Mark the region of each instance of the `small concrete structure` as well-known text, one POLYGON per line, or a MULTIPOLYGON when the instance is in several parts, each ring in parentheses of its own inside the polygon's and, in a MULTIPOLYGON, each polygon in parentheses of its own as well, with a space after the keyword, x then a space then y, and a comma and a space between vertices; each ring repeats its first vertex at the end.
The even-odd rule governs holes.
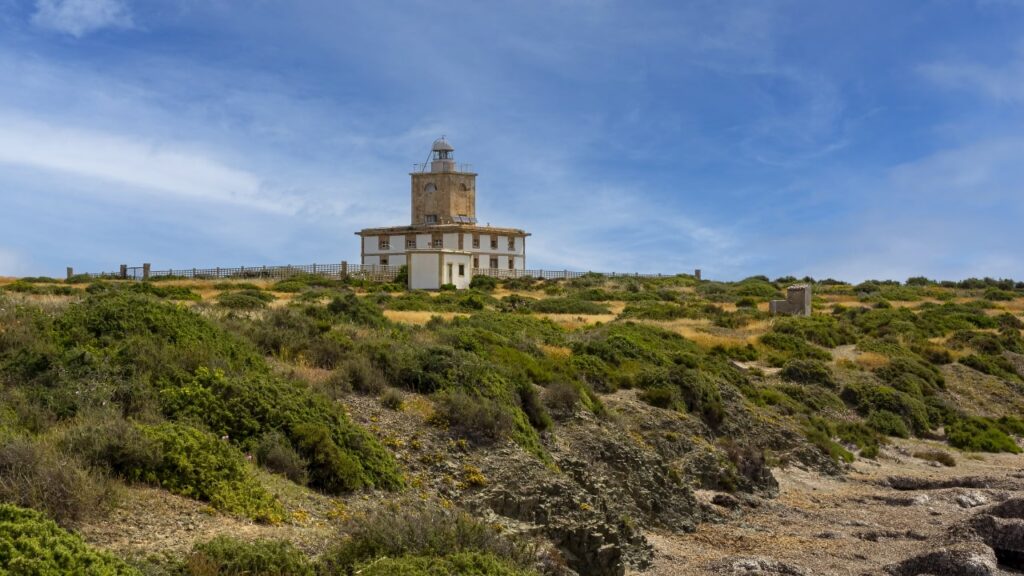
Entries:
POLYGON ((795 285, 787 288, 787 296, 785 300, 772 300, 769 304, 769 310, 771 315, 783 315, 810 316, 812 312, 812 294, 810 285, 795 285))
POLYGON ((467 251, 449 250, 432 250, 410 251, 407 265, 409 288, 413 290, 438 290, 443 285, 451 284, 457 289, 467 289, 472 279, 472 253, 467 251))

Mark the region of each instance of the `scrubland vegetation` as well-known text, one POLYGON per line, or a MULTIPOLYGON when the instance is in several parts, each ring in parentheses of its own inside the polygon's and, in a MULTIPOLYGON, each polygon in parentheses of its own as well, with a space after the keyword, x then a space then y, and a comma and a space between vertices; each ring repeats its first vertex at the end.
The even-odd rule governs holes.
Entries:
MULTIPOLYGON (((539 562, 531 542, 503 535, 447 501, 405 502, 419 481, 399 464, 388 431, 359 425, 348 412, 348 398, 375 395, 386 409, 401 413, 409 404, 429 406, 423 422, 466 450, 514 446, 559 475, 550 444, 577 417, 615 424, 617 416, 607 406, 609 396, 632 398, 690 424, 696 435, 719 456, 713 472, 672 469, 673 476, 686 486, 740 489, 766 465, 798 460, 833 474, 855 458, 876 458, 890 437, 943 439, 950 449, 920 456, 951 466, 957 452, 1019 452, 1024 428, 1024 284, 986 279, 939 283, 921 278, 848 284, 832 280, 814 283, 814 316, 769 319, 766 301, 782 296, 792 278, 755 277, 732 283, 701 281, 684 275, 654 279, 605 278, 590 275, 570 281, 474 279, 470 291, 407 292, 397 285, 347 282, 300 275, 277 282, 205 282, 178 280, 145 283, 27 278, 0 285, 0 501, 0 566, 31 566, 15 573, 90 574, 528 574, 558 571, 539 562), (285 542, 215 539, 159 566, 129 564, 86 546, 73 532, 77 523, 110 513, 123 490, 146 485, 207 504, 214 513, 270 525, 293 523, 295 514, 268 473, 301 490, 344 499, 354 494, 383 493, 403 504, 339 521, 337 535, 315 558, 285 542), (429 321, 410 323, 389 320, 386 311, 436 313, 429 321)), ((478 470, 469 486, 487 484, 478 470)))

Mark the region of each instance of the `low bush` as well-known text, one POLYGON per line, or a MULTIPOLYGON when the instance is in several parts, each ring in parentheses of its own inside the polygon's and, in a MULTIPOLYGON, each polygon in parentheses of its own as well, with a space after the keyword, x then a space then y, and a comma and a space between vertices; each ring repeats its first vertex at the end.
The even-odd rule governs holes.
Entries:
POLYGON ((210 541, 195 545, 185 560, 183 568, 184 576, 315 576, 314 567, 303 553, 288 542, 267 540, 250 542, 241 541, 227 536, 220 536, 210 541))
POLYGON ((238 310, 255 310, 265 308, 268 304, 276 299, 273 294, 259 290, 248 289, 223 292, 217 296, 217 303, 227 308, 238 310))
POLYGON ((446 425, 457 434, 477 440, 494 441, 508 437, 514 429, 514 420, 511 414, 496 401, 482 396, 461 391, 444 391, 435 395, 435 417, 438 422, 446 425))
POLYGON ((86 427, 71 435, 70 443, 92 463, 103 466, 126 480, 156 485, 173 493, 210 503, 215 508, 263 522, 280 522, 283 518, 283 509, 280 503, 260 485, 244 456, 238 449, 213 435, 183 424, 167 423, 155 425, 128 424, 116 422, 86 427))
POLYGON ((470 283, 470 288, 474 290, 478 290, 486 292, 490 292, 497 288, 500 279, 494 277, 483 275, 474 275, 470 283))
POLYGON ((913 457, 929 461, 937 462, 947 467, 956 467, 956 460, 952 454, 941 450, 926 450, 926 451, 913 452, 913 457))
POLYGON ((787 380, 803 384, 813 384, 823 386, 830 388, 838 388, 830 368, 822 362, 818 360, 797 358, 788 361, 783 367, 780 373, 781 377, 787 380))
POLYGON ((254 454, 258 463, 270 471, 284 476, 298 484, 305 485, 308 481, 307 463, 292 446, 288 438, 281 432, 275 430, 263 434, 255 446, 254 454))
POLYGON ((655 407, 667 409, 679 407, 681 404, 680 394, 678 390, 672 387, 666 386, 657 386, 644 389, 639 392, 638 397, 640 400, 655 407))
POLYGON ((843 389, 840 395, 844 401, 855 408, 863 415, 867 416, 876 411, 887 411, 897 415, 905 422, 910 431, 917 435, 925 435, 929 433, 933 425, 928 406, 920 399, 912 395, 888 386, 866 382, 849 385, 843 389))
POLYGON ((902 438, 908 438, 910 434, 905 421, 898 415, 887 410, 880 410, 870 413, 866 421, 869 427, 878 432, 887 436, 894 436, 902 438))
POLYGON ((1021 448, 998 424, 987 418, 977 417, 965 417, 954 422, 946 427, 946 437, 951 446, 972 452, 1000 452, 1021 453, 1021 448))
POLYGON ((404 396, 401 391, 394 388, 387 388, 383 393, 380 398, 381 403, 383 406, 392 410, 400 410, 404 401, 404 396))
POLYGON ((845 323, 840 323, 835 317, 820 315, 805 317, 785 317, 777 319, 772 328, 775 333, 792 335, 809 342, 828 348, 833 348, 840 345, 856 343, 856 336, 852 328, 845 323))
POLYGON ((824 419, 815 417, 809 417, 804 424, 804 430, 805 436, 809 443, 815 446, 823 453, 827 455, 835 462, 851 462, 856 458, 853 454, 837 443, 832 439, 838 435, 833 424, 824 419))
POLYGON ((40 442, 22 438, 7 440, 0 448, 0 501, 12 503, 19 506, 41 510, 61 524, 66 525, 92 515, 101 514, 109 508, 115 497, 114 487, 107 479, 86 467, 79 459, 40 442))
POLYGON ((431 556, 404 556, 396 558, 385 557, 357 565, 354 573, 364 576, 447 576, 456 574, 460 576, 528 576, 537 575, 534 571, 517 566, 492 554, 477 552, 463 552, 439 557, 431 556))
POLYGON ((142 576, 137 570, 104 552, 93 550, 78 536, 63 529, 40 513, 8 504, 0 504, 0 573, 16 576, 55 576, 76 575, 103 576, 142 576))
MULTIPOLYGON (((521 575, 533 563, 533 555, 528 547, 505 537, 496 529, 459 510, 447 511, 429 502, 399 501, 366 515, 352 517, 342 529, 346 536, 321 557, 321 573, 331 575, 351 574, 356 566, 381 558, 409 559, 409 557, 446 557, 474 553, 501 559, 503 565, 516 567, 523 572, 510 572, 521 575)), ((457 570, 452 572, 424 572, 428 574, 473 574, 490 575, 511 573, 482 571, 478 572, 457 570)), ((421 572, 385 572, 374 574, 420 574, 421 572)), ((413 561, 413 566, 419 565, 419 561, 413 561)))
POLYGON ((563 418, 574 414, 581 401, 581 391, 577 386, 565 381, 559 380, 548 385, 544 392, 543 397, 545 406, 554 414, 558 417, 563 418))
POLYGON ((761 337, 761 344, 768 348, 766 358, 770 364, 781 367, 787 361, 794 358, 827 361, 831 359, 831 354, 825 350, 810 344, 801 338, 792 335, 775 332, 769 332, 761 337))

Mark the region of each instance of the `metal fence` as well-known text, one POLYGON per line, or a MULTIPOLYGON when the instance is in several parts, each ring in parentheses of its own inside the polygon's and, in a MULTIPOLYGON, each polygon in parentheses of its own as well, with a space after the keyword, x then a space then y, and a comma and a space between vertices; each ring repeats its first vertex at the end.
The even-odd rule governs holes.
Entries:
MULTIPOLYGON (((335 264, 313 264, 305 265, 230 267, 152 270, 150 265, 136 266, 122 265, 117 272, 88 273, 79 275, 94 278, 142 280, 199 279, 283 279, 302 274, 310 274, 342 279, 347 278, 381 282, 392 282, 398 275, 403 266, 349 264, 345 261, 335 264)), ((476 268, 471 273, 481 276, 489 276, 502 279, 529 277, 540 279, 571 279, 592 275, 614 278, 657 278, 673 276, 668 274, 605 272, 590 272, 563 270, 476 268)), ((68 268, 68 278, 74 275, 73 269, 68 268)), ((699 278, 700 271, 695 271, 695 275, 699 278)))
MULTIPOLYGON (((254 266, 153 270, 148 264, 136 267, 122 265, 118 272, 88 273, 83 275, 94 278, 145 280, 195 279, 201 280, 218 279, 283 279, 304 274, 310 274, 342 279, 348 278, 382 282, 389 282, 394 280, 401 270, 400 266, 350 264, 345 262, 334 264, 320 264, 273 266, 254 266)), ((73 270, 69 269, 69 277, 73 275, 73 270)))
POLYGON ((488 276, 504 279, 527 277, 542 279, 572 279, 590 275, 594 275, 612 278, 657 278, 674 276, 672 274, 648 273, 593 272, 572 271, 568 270, 512 269, 488 268, 474 268, 473 275, 488 276))

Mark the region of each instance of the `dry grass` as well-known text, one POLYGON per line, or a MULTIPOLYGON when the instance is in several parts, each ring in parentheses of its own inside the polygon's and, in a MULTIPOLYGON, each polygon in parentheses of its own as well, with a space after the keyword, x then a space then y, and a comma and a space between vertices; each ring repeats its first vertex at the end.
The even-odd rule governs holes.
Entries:
POLYGON ((712 332, 710 321, 703 319, 696 320, 692 319, 679 319, 670 321, 641 320, 641 322, 672 331, 694 342, 703 348, 709 349, 718 345, 730 347, 756 343, 759 334, 767 330, 768 321, 753 323, 746 329, 742 331, 730 331, 724 330, 712 332))
POLYGON ((555 346, 541 344, 540 347, 543 352, 549 357, 561 359, 566 359, 570 357, 572 353, 571 349, 567 347, 555 346))
POLYGON ((868 370, 872 370, 890 365, 890 359, 886 356, 882 354, 873 352, 861 352, 856 355, 854 361, 860 366, 868 370))
POLYGON ((452 312, 413 311, 412 311, 384 310, 383 313, 385 317, 392 321, 412 325, 423 325, 430 321, 432 317, 440 317, 446 320, 450 320, 455 317, 465 317, 470 315, 466 313, 452 312))
POLYGON ((543 313, 544 314, 534 314, 539 317, 548 319, 562 327, 569 330, 573 330, 598 323, 607 323, 615 320, 618 315, 612 314, 589 315, 569 314, 543 313))

